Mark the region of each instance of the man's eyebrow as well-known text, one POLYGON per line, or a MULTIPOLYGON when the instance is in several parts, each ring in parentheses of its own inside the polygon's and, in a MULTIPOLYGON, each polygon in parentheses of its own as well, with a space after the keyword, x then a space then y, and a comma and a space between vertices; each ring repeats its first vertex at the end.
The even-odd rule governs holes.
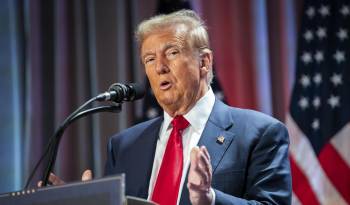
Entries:
MULTIPOLYGON (((180 48, 182 47, 177 44, 179 43, 173 42, 169 42, 167 43, 163 46, 162 46, 161 50, 164 51, 168 50, 169 49, 174 47, 176 48, 180 48)), ((144 55, 141 56, 143 60, 146 56, 150 55, 152 55, 155 53, 152 51, 146 51, 144 55)))
POLYGON ((140 57, 142 58, 140 59, 144 59, 146 56, 151 55, 154 53, 150 51, 148 51, 140 57))
POLYGON ((161 49, 163 50, 167 50, 167 49, 175 47, 177 48, 180 46, 176 43, 173 42, 165 44, 163 48, 161 49))

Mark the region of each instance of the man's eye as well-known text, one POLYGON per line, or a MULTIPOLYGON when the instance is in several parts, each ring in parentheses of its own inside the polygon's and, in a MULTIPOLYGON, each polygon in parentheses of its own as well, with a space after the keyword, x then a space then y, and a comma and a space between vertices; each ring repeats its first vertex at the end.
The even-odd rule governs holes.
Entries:
POLYGON ((174 55, 180 53, 176 50, 170 52, 172 53, 170 54, 174 55))
POLYGON ((154 61, 154 58, 146 58, 144 61, 145 64, 148 64, 154 61))
POLYGON ((178 53, 179 55, 179 51, 177 50, 172 50, 168 52, 167 51, 167 56, 168 58, 172 58, 176 56, 178 53))

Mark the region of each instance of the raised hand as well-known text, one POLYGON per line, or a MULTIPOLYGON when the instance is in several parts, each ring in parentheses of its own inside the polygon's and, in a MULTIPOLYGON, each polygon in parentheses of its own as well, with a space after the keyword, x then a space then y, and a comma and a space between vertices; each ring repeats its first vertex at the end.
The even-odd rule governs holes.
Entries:
POLYGON ((187 186, 189 190, 190 200, 193 205, 202 205, 211 204, 213 199, 213 195, 211 191, 212 171, 209 154, 205 146, 199 147, 195 147, 191 150, 190 161, 190 168, 188 176, 188 182, 187 186))

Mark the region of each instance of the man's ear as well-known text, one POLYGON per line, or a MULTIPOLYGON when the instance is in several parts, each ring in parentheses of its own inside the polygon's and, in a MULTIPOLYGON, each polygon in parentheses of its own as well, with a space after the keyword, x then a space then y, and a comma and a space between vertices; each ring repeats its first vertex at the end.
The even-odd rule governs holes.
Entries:
POLYGON ((209 72, 211 68, 212 70, 212 53, 209 49, 205 49, 203 53, 201 53, 200 58, 200 71, 202 76, 204 75, 206 76, 209 72))
POLYGON ((205 60, 201 60, 200 66, 200 70, 201 76, 206 75, 209 71, 210 68, 207 66, 206 65, 205 60))

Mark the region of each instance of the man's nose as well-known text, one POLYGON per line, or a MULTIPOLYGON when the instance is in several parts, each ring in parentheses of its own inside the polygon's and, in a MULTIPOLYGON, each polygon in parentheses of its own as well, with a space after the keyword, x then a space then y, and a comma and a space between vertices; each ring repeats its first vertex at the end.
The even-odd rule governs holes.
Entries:
POLYGON ((156 68, 157 73, 160 74, 164 74, 170 71, 169 70, 168 64, 166 60, 167 59, 161 58, 160 57, 157 61, 156 68))

